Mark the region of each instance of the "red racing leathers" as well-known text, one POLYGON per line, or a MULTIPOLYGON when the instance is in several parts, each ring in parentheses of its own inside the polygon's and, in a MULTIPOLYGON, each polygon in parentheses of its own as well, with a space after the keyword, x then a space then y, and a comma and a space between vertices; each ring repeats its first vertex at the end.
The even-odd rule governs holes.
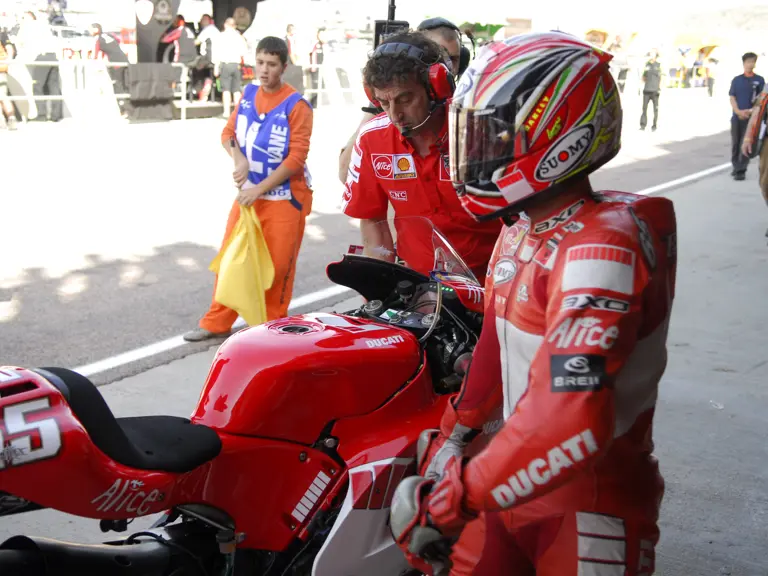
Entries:
POLYGON ((664 486, 653 454, 652 423, 659 381, 666 367, 666 339, 675 286, 676 258, 676 221, 672 202, 666 199, 608 192, 584 195, 536 223, 523 218, 502 231, 494 251, 486 285, 488 310, 468 377, 461 392, 447 412, 441 427, 443 436, 450 435, 455 423, 469 430, 481 428, 501 401, 506 423, 482 451, 469 460, 462 473, 463 508, 481 515, 467 525, 454 549, 452 574, 501 574, 551 576, 631 576, 653 573, 658 514, 664 486))

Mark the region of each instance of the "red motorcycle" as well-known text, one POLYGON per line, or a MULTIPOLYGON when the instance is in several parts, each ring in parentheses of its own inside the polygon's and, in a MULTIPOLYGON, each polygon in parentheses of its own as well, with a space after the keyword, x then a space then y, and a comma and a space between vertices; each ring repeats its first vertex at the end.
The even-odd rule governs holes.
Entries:
POLYGON ((458 390, 482 322, 483 289, 443 236, 425 219, 409 218, 392 221, 394 228, 428 226, 421 235, 435 252, 435 271, 428 277, 397 263, 351 254, 326 267, 329 280, 356 290, 367 303, 345 314, 317 313, 298 315, 246 329, 228 338, 216 352, 197 406, 190 419, 167 416, 115 418, 96 387, 80 374, 61 368, 24 369, 7 366, 0 368, 0 517, 43 507, 100 520, 102 531, 125 532, 132 518, 162 513, 151 529, 102 545, 82 545, 19 535, 0 544, 0 574, 24 575, 95 574, 156 576, 231 575, 395 576, 410 571, 388 528, 389 510, 395 488, 404 477, 414 474, 417 443, 422 430, 437 427, 449 394, 458 390))

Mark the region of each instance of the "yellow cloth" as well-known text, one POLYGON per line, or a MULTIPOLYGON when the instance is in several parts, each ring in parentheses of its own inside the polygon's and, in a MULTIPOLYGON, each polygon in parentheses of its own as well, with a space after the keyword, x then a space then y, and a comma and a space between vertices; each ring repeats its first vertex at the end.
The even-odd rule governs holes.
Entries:
POLYGON ((253 206, 246 207, 241 206, 240 217, 228 241, 211 263, 209 269, 219 275, 214 297, 217 302, 235 311, 252 327, 267 321, 265 293, 273 284, 275 272, 273 262, 266 243, 260 223, 253 206))

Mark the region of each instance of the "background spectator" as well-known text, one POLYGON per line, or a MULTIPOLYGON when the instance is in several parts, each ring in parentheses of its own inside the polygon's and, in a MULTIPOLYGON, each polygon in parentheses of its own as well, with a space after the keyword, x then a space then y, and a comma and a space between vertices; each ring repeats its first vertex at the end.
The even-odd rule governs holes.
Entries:
POLYGON ((247 43, 241 34, 235 27, 235 21, 232 17, 225 20, 223 33, 215 40, 214 52, 217 63, 215 73, 219 78, 224 108, 224 117, 229 118, 231 113, 232 105, 237 106, 241 95, 241 86, 242 82, 240 65, 246 55, 247 49, 247 43))
POLYGON ((652 132, 657 129, 659 97, 661 86, 661 78, 662 74, 661 65, 658 60, 658 53, 655 49, 650 52, 651 58, 647 62, 642 77, 644 83, 643 96, 642 112, 640 120, 640 129, 645 130, 647 123, 647 109, 650 101, 653 105, 653 117, 652 132))
MULTIPOLYGON (((310 54, 310 66, 309 70, 310 80, 310 85, 311 89, 316 90, 320 89, 321 85, 320 79, 322 74, 322 69, 317 66, 322 66, 324 58, 325 32, 326 28, 318 28, 316 41, 310 54)), ((309 100, 313 108, 317 108, 318 97, 318 93, 311 93, 309 100)))
POLYGON ((49 24, 53 26, 67 26, 67 22, 63 12, 67 8, 67 4, 66 0, 48 0, 48 4, 47 11, 49 24))
POLYGON ((12 56, 7 48, 8 40, 7 34, 0 32, 0 123, 0 127, 6 126, 11 130, 16 129, 16 122, 15 109, 13 103, 7 98, 9 94, 7 81, 8 63, 12 58, 12 56))
MULTIPOLYGON (((39 21, 33 12, 27 12, 23 15, 17 38, 19 57, 23 60, 31 60, 37 62, 58 62, 59 45, 48 24, 39 21)), ((38 96, 62 96, 59 66, 37 66, 29 66, 33 82, 33 95, 38 96)), ((60 121, 63 116, 63 101, 60 99, 48 101, 50 114, 49 119, 54 122, 60 121)), ((38 108, 39 112, 37 120, 45 120, 47 115, 45 111, 46 107, 43 101, 38 101, 38 108)))
POLYGON ((201 101, 208 99, 213 85, 213 68, 216 61, 213 52, 213 48, 216 41, 221 33, 216 26, 211 15, 206 14, 201 17, 200 24, 200 31, 195 39, 195 43, 199 51, 199 57, 194 68, 192 70, 193 82, 193 86, 197 86, 202 85, 198 93, 198 99, 201 101))
POLYGON ((763 89, 765 82, 764 78, 754 73, 757 59, 757 55, 752 52, 747 52, 742 57, 744 73, 737 76, 732 80, 729 92, 731 105, 733 112, 731 120, 732 164, 733 168, 732 175, 735 180, 744 180, 749 160, 741 151, 741 146, 752 110, 753 105, 758 95, 763 89))

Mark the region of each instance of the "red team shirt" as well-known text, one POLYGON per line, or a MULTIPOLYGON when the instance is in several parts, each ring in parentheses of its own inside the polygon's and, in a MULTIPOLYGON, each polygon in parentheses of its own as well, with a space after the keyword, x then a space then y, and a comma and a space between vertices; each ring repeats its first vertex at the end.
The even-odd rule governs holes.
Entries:
MULTIPOLYGON (((380 114, 363 126, 354 145, 342 207, 345 214, 354 218, 375 220, 387 218, 388 203, 392 203, 396 217, 421 216, 427 218, 450 242, 481 282, 485 275, 494 246, 502 227, 501 220, 478 223, 462 208, 448 173, 447 124, 443 129, 437 144, 431 147, 428 157, 421 157, 385 114, 380 114)), ((432 270, 434 255, 429 229, 425 224, 396 222, 398 236, 397 253, 410 267, 427 275, 432 270)))

